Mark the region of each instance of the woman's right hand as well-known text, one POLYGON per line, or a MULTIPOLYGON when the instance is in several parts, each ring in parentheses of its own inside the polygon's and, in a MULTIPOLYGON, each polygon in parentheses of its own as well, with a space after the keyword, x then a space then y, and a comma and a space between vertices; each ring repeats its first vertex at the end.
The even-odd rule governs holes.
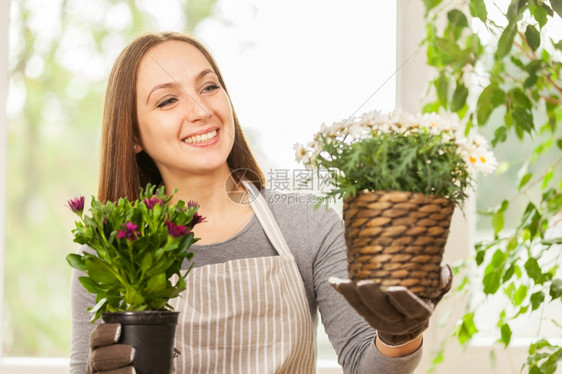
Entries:
POLYGON ((122 344, 117 344, 119 340, 121 332, 121 324, 117 323, 101 323, 96 326, 90 335, 90 352, 88 360, 86 374, 135 374, 136 372, 132 364, 135 352, 133 346, 122 344))

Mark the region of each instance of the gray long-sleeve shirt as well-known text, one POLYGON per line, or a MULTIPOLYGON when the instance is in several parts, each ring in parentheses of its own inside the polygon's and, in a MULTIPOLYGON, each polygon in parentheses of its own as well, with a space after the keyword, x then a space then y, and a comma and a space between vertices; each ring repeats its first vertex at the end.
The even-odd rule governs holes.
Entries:
MULTIPOLYGON (((414 353, 405 357, 391 358, 382 355, 374 345, 375 332, 331 286, 328 281, 329 277, 347 278, 347 264, 342 222, 334 210, 327 210, 322 206, 314 210, 315 198, 311 195, 284 194, 278 192, 264 191, 264 196, 274 215, 295 258, 302 277, 313 323, 317 324, 319 311, 324 328, 338 356, 338 360, 346 373, 399 374, 411 374, 420 362, 422 352, 421 348, 414 353)), ((268 239, 257 218, 253 216, 248 222, 241 222, 239 231, 229 239, 223 242, 206 245, 194 245, 190 248, 194 251, 193 263, 195 267, 236 259, 278 255, 268 239)), ((89 352, 88 335, 95 325, 89 322, 91 315, 85 308, 95 305, 95 296, 86 292, 77 280, 80 273, 74 270, 71 285, 72 309, 72 348, 70 362, 71 374, 84 373, 89 352)))

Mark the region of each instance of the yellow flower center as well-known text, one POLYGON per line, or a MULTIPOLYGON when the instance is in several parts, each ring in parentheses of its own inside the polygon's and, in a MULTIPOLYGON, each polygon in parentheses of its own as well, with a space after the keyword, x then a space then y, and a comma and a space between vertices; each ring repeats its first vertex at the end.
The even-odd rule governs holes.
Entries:
POLYGON ((486 163, 486 158, 482 156, 481 158, 480 156, 480 159, 482 163, 486 163))
POLYGON ((475 163, 477 161, 476 158, 475 158, 472 156, 470 156, 469 159, 471 163, 475 163))

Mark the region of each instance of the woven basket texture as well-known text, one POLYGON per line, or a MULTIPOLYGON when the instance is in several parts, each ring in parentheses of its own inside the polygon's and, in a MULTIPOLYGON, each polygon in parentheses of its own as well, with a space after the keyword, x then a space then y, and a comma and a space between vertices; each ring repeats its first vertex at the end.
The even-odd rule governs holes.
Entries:
POLYGON ((403 286, 421 297, 432 298, 437 295, 440 278, 442 257, 449 231, 449 227, 454 207, 453 203, 448 199, 417 193, 394 191, 361 191, 354 197, 346 198, 343 207, 343 216, 345 223, 345 236, 347 247, 348 267, 350 279, 356 281, 368 279, 373 280, 383 288, 391 286, 403 286))

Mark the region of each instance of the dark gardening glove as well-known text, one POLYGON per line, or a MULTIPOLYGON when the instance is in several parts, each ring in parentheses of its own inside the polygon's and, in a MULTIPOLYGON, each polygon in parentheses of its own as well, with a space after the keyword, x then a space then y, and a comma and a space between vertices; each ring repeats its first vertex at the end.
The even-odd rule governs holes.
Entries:
POLYGON ((402 286, 387 287, 384 291, 372 281, 364 280, 356 283, 349 280, 344 280, 333 277, 329 280, 331 284, 377 332, 378 338, 385 344, 391 346, 400 346, 417 337, 428 327, 430 317, 436 305, 446 293, 450 290, 452 282, 452 273, 448 265, 441 267, 441 276, 438 296, 432 299, 422 299, 402 286))
POLYGON ((117 323, 101 323, 96 326, 90 335, 90 347, 91 349, 88 360, 86 374, 135 374, 136 372, 132 364, 135 352, 133 346, 122 344, 117 344, 121 333, 121 324, 117 323))

